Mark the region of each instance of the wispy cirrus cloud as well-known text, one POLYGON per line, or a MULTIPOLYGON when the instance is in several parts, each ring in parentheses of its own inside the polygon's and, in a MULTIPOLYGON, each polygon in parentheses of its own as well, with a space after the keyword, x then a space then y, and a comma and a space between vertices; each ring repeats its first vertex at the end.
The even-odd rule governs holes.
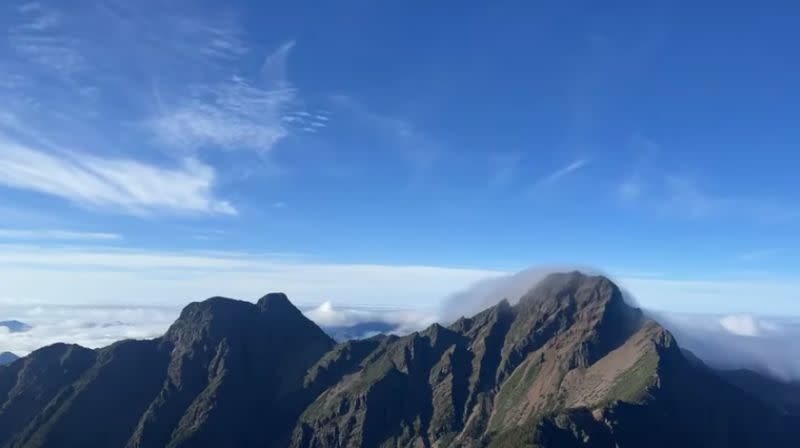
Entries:
POLYGON ((492 189, 504 188, 511 184, 520 171, 524 160, 524 155, 519 152, 499 152, 490 154, 487 163, 489 169, 487 186, 492 189))
POLYGON ((660 150, 659 146, 653 141, 643 135, 637 134, 632 137, 630 143, 633 153, 631 166, 625 170, 625 176, 617 187, 617 194, 622 200, 629 201, 634 201, 640 198, 644 195, 648 188, 646 180, 648 172, 652 170, 652 165, 660 150))
POLYGON ((53 240, 76 241, 113 241, 123 239, 123 236, 117 233, 76 231, 72 230, 50 229, 16 229, 0 228, 0 239, 11 240, 53 240))
POLYGON ((229 202, 216 198, 213 193, 215 173, 212 168, 194 159, 186 158, 176 167, 161 167, 123 158, 107 158, 76 152, 43 151, 0 137, 0 185, 11 188, 30 191, 61 198, 83 206, 106 209, 135 214, 146 214, 154 212, 237 214, 236 210, 229 202))
POLYGON ((729 209, 734 203, 733 199, 712 196, 703 191, 689 178, 677 176, 669 176, 665 178, 665 199, 660 207, 662 212, 692 218, 706 217, 717 214, 729 209))
POLYGON ((70 81, 69 88, 78 89, 90 85, 105 90, 133 84, 138 88, 129 95, 139 95, 153 78, 185 84, 192 77, 194 81, 206 74, 231 73, 231 67, 253 50, 246 43, 237 12, 221 5, 209 13, 194 2, 181 0, 166 3, 156 0, 129 2, 122 0, 75 0, 68 5, 58 1, 44 0, 39 2, 3 2, 0 11, 8 30, 8 39, 0 45, 5 61, 15 63, 3 68, 23 71, 49 81, 57 79, 70 81))
POLYGON ((8 39, 0 43, 4 68, 0 84, 0 186, 61 198, 84 207, 133 214, 237 214, 235 206, 215 195, 218 178, 226 173, 201 160, 200 149, 248 149, 265 152, 292 133, 306 127, 316 132, 327 125, 327 113, 320 120, 296 106, 297 91, 288 80, 286 66, 294 41, 286 42, 266 57, 259 73, 242 77, 255 50, 248 46, 236 12, 221 5, 211 13, 187 2, 78 0, 68 7, 53 1, 0 4, 0 23, 8 26, 8 39), (281 118, 305 112, 292 124, 281 118))
MULTIPOLYGON (((416 180, 429 173, 440 160, 445 152, 445 148, 439 141, 419 127, 417 123, 404 116, 374 110, 353 96, 338 94, 330 97, 332 104, 339 110, 353 118, 358 123, 360 127, 369 129, 382 143, 387 149, 400 157, 404 163, 410 167, 416 180)), ((322 125, 327 125, 328 118, 324 115, 313 117, 322 125)))
POLYGON ((590 163, 590 159, 585 158, 581 158, 571 162, 568 164, 554 171, 541 179, 537 182, 537 186, 553 185, 566 177, 583 168, 590 163))
POLYGON ((616 195, 630 205, 636 204, 644 209, 666 217, 695 220, 730 217, 765 223, 785 222, 800 218, 800 207, 784 198, 776 198, 730 194, 720 190, 714 191, 698 181, 699 177, 672 173, 655 163, 661 149, 657 143, 642 135, 635 135, 631 140, 630 145, 633 149, 633 155, 623 177, 616 186, 616 195))
POLYGON ((227 149, 251 149, 266 151, 289 134, 288 117, 295 117, 298 123, 306 128, 308 120, 299 114, 287 115, 288 109, 295 99, 297 92, 289 83, 286 76, 286 61, 295 43, 291 41, 282 45, 266 58, 262 70, 262 76, 255 83, 235 75, 226 80, 215 84, 200 84, 191 86, 187 98, 178 98, 176 106, 161 104, 162 112, 150 122, 153 130, 160 139, 168 144, 186 149, 216 147, 227 149))
POLYGON ((287 61, 295 43, 288 40, 265 57, 261 70, 249 71, 253 55, 263 50, 249 46, 237 11, 222 5, 209 11, 189 1, 163 2, 148 0, 142 2, 79 0, 67 7, 55 1, 0 4, 0 23, 8 26, 8 39, 0 43, 4 69, 0 79, 0 143, 5 148, 0 156, 3 171, 12 175, 0 181, 2 186, 48 194, 85 206, 139 214, 163 213, 198 213, 235 214, 236 208, 215 196, 213 190, 219 177, 228 174, 224 168, 215 169, 199 150, 242 149, 265 152, 293 133, 316 133, 328 126, 329 114, 323 111, 306 111, 287 75, 287 61))
POLYGON ((663 214, 684 218, 696 219, 703 218, 716 218, 730 216, 736 216, 753 221, 770 223, 791 221, 800 218, 800 209, 794 204, 775 199, 760 197, 753 197, 729 196, 710 193, 702 188, 692 178, 681 176, 665 176, 663 193, 657 209, 663 214))
POLYGON ((70 77, 87 67, 85 56, 80 49, 81 41, 76 37, 62 34, 65 18, 58 10, 41 4, 37 2, 29 2, 16 7, 18 21, 9 27, 7 43, 14 52, 31 62, 49 70, 55 75, 63 77, 70 77))
POLYGON ((742 262, 755 262, 764 261, 775 257, 785 252, 785 249, 779 248, 767 248, 743 253, 737 256, 737 259, 742 262))

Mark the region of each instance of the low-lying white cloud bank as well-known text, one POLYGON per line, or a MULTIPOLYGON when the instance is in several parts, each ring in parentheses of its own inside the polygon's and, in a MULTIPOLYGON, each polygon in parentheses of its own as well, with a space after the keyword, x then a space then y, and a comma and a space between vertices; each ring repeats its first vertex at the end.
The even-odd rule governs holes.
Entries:
POLYGON ((0 352, 7 351, 20 355, 24 355, 41 347, 60 342, 73 343, 92 348, 102 347, 123 339, 146 339, 160 336, 178 316, 180 310, 176 308, 148 307, 93 307, 71 306, 48 306, 41 305, 28 307, 21 306, 1 308, 3 315, 0 320, 16 319, 31 326, 27 331, 13 332, 4 327, 0 327, 0 352))
MULTIPOLYGON (((318 306, 302 310, 306 316, 323 328, 340 327, 353 327, 361 324, 374 323, 387 324, 393 334, 405 334, 422 329, 436 322, 436 314, 428 310, 394 308, 366 307, 336 307, 329 300, 318 306)), ((364 333, 358 337, 370 336, 372 334, 364 333)))
POLYGON ((800 340, 800 317, 788 316, 761 316, 753 314, 720 315, 706 314, 651 313, 654 318, 672 332, 680 346, 691 351, 708 364, 714 367, 724 369, 737 369, 744 368, 771 374, 781 380, 800 380, 800 345, 795 342, 800 340))

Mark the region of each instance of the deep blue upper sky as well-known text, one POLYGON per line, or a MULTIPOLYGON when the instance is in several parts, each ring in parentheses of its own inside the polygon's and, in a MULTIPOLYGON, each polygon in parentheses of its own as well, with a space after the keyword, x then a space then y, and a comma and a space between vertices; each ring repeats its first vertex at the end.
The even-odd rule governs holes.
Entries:
MULTIPOLYGON (((196 294, 183 276, 235 275, 204 294, 251 292, 236 285, 255 282, 267 272, 293 272, 252 288, 292 288, 302 275, 339 278, 328 269, 350 269, 347 288, 321 282, 319 288, 296 288, 304 300, 372 301, 354 285, 380 281, 373 269, 392 278, 389 289, 417 282, 404 269, 441 268, 440 286, 481 277, 489 271, 510 271, 534 264, 574 264, 598 267, 640 286, 639 295, 658 296, 655 306, 685 310, 761 310, 799 314, 798 289, 800 201, 798 197, 800 60, 797 56, 799 6, 787 2, 758 7, 740 2, 681 3, 677 2, 386 2, 143 2, 88 1, 4 2, 0 8, 0 203, 0 273, 8 279, 0 298, 19 300, 134 300, 133 294, 103 292, 113 285, 144 295, 196 294), (73 290, 44 287, 68 276, 78 271, 83 282, 73 290)), ((384 302, 402 301, 403 291, 394 291, 384 302)))

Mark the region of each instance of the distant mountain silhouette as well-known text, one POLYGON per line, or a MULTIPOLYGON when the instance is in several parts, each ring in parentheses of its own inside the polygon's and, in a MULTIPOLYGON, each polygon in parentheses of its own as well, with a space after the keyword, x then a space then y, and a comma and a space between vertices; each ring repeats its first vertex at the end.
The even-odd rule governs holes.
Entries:
POLYGON ((16 320, 8 320, 4 321, 0 321, 0 327, 4 327, 8 329, 9 332, 13 333, 24 332, 30 330, 31 326, 23 322, 16 320))
POLYGON ((322 326, 323 330, 335 340, 338 342, 342 342, 354 339, 361 339, 377 335, 390 333, 398 329, 397 325, 379 321, 369 321, 367 322, 362 322, 347 326, 322 326))
POLYGON ((381 335, 337 344, 296 309, 283 294, 267 294, 255 304, 217 297, 188 305, 163 337, 147 341, 122 341, 96 351, 62 343, 45 347, 0 370, 0 446, 13 447, 370 447, 800 447, 800 420, 786 395, 796 394, 796 389, 755 373, 723 375, 682 351, 668 332, 624 301, 620 290, 606 278, 575 273, 549 275, 512 306, 506 301, 446 327, 437 324, 404 337, 381 335))

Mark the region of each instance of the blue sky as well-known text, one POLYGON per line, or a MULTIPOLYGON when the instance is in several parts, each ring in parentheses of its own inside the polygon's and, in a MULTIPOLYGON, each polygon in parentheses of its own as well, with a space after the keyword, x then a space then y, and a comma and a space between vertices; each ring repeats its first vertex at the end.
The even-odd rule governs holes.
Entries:
POLYGON ((281 288, 300 301, 423 306, 480 278, 536 265, 594 266, 616 276, 646 304, 673 311, 800 313, 800 200, 798 192, 800 89, 795 6, 680 5, 674 2, 615 2, 612 6, 586 2, 464 2, 440 6, 425 2, 138 2, 89 0, 49 2, 4 1, 0 7, 0 221, 0 301, 85 303, 180 302, 216 294, 250 297, 281 288))

